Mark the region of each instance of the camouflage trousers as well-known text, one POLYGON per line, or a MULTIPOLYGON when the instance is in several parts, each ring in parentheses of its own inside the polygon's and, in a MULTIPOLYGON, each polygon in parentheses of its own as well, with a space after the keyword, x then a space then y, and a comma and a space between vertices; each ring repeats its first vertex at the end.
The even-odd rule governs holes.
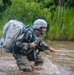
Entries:
POLYGON ((19 55, 19 58, 17 60, 17 64, 20 70, 25 71, 32 71, 32 69, 28 59, 27 60, 27 56, 21 55, 19 55))
POLYGON ((38 54, 35 58, 34 55, 32 53, 27 55, 18 54, 17 64, 20 70, 25 71, 32 71, 31 64, 30 66, 30 61, 34 61, 35 63, 34 64, 35 66, 42 65, 43 65, 43 58, 39 55, 38 54))

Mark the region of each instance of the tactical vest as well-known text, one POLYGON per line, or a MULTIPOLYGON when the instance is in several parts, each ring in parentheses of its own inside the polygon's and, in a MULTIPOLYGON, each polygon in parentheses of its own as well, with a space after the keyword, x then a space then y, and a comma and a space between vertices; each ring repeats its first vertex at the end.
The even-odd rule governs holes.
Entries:
MULTIPOLYGON (((21 34, 24 34, 24 36, 20 41, 20 43, 27 42, 25 43, 30 43, 34 41, 36 37, 36 35, 33 29, 31 28, 25 28, 27 29, 23 30, 21 34), (27 32, 31 32, 31 35, 28 37, 26 37, 27 32)), ((16 42, 14 42, 14 44, 12 46, 12 51, 13 55, 17 60, 18 56, 17 58, 17 53, 18 53, 20 49, 16 44, 16 42)), ((29 54, 27 50, 26 49, 26 53, 25 51, 21 53, 25 54, 29 54)))
POLYGON ((26 43, 30 43, 34 41, 36 37, 36 35, 33 29, 31 28, 25 28, 27 29, 23 30, 22 34, 24 34, 24 36, 21 41, 21 43, 26 42, 26 43), (27 38, 27 34, 29 31, 29 36, 27 38))

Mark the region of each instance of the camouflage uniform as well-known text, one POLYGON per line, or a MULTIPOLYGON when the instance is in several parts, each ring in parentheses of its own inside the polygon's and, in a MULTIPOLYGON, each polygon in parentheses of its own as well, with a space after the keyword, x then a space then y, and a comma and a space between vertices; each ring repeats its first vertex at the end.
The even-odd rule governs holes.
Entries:
POLYGON ((36 49, 33 49, 31 45, 32 42, 35 42, 36 45, 41 44, 44 47, 44 49, 46 49, 47 50, 48 49, 48 46, 42 41, 42 39, 41 39, 41 35, 39 36, 37 36, 33 28, 29 28, 28 30, 26 30, 27 32, 25 33, 25 37, 23 33, 21 36, 18 37, 17 41, 16 41, 16 45, 18 47, 18 51, 16 52, 17 58, 15 57, 17 61, 17 64, 21 70, 23 70, 23 71, 32 71, 32 69, 30 64, 29 61, 34 61, 35 62, 34 65, 38 66, 38 65, 42 65, 43 64, 43 58, 40 55, 37 55, 36 49), (23 37, 29 41, 24 40, 23 37), (23 39, 23 40, 22 40, 23 39), (21 42, 22 41, 22 42, 21 42))

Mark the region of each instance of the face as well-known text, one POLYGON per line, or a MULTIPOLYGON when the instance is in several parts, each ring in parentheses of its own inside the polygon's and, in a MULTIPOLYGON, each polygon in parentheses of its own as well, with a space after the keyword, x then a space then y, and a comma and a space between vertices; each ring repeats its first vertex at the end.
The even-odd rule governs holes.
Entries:
POLYGON ((43 27, 41 28, 41 31, 38 30, 35 30, 37 36, 43 35, 46 32, 46 27, 43 27), (41 32, 42 31, 42 32, 41 32))
POLYGON ((42 33, 43 35, 46 31, 46 27, 42 27, 42 33))
POLYGON ((41 34, 42 33, 38 30, 35 30, 37 36, 40 36, 41 34))

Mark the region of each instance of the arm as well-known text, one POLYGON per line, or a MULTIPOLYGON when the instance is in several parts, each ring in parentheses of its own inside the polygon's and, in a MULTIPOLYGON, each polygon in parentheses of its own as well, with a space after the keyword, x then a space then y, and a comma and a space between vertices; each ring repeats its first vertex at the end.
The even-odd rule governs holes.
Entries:
POLYGON ((39 44, 42 45, 45 50, 51 50, 49 51, 54 52, 54 48, 53 48, 49 46, 44 42, 43 41, 39 44))
POLYGON ((28 43, 22 42, 20 41, 24 38, 24 34, 23 34, 17 38, 16 44, 19 48, 26 49, 28 48, 28 43))
POLYGON ((18 37, 16 44, 17 46, 23 49, 27 49, 30 48, 35 49, 37 44, 39 43, 41 39, 36 37, 34 39, 36 40, 33 42, 31 42, 28 40, 33 39, 32 36, 33 36, 31 31, 28 31, 26 35, 25 36, 26 40, 29 41, 29 42, 24 42, 26 41, 22 40, 24 38, 24 34, 22 34, 22 35, 18 37), (22 42, 21 43, 21 41, 22 41, 22 42))
POLYGON ((48 51, 49 50, 52 52, 54 52, 55 49, 51 47, 48 47, 48 51))

